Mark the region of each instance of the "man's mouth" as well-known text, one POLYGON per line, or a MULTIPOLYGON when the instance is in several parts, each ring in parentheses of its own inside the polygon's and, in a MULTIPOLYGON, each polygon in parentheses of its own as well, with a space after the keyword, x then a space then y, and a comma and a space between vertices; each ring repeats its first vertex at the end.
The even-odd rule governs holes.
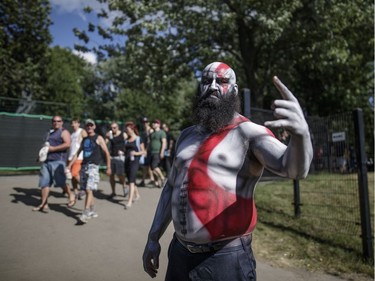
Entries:
POLYGON ((214 93, 213 93, 209 95, 209 99, 210 98, 218 99, 218 96, 214 93))
POLYGON ((219 99, 219 92, 217 91, 210 91, 208 92, 206 97, 209 98, 219 99))

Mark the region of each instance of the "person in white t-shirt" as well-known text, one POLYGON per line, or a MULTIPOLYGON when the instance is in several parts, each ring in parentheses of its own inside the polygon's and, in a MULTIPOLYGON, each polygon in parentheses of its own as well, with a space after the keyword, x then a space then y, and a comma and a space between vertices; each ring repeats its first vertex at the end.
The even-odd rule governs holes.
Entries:
MULTIPOLYGON (((80 127, 80 120, 76 118, 71 120, 71 125, 73 132, 71 135, 71 144, 68 156, 68 164, 70 163, 79 148, 83 138, 87 136, 86 131, 80 127)), ((79 191, 78 186, 80 179, 80 174, 81 166, 83 158, 82 151, 76 160, 71 167, 70 172, 68 169, 67 174, 71 173, 71 182, 75 195, 75 199, 70 201, 68 204, 69 207, 73 207, 76 202, 76 198, 81 199, 81 194, 79 191)))

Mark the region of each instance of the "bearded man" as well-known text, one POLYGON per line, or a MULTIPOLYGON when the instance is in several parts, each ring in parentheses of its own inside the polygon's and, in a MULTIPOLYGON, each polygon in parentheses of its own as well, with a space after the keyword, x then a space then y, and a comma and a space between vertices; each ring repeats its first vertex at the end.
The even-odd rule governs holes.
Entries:
POLYGON ((215 62, 210 64, 203 70, 194 114, 195 125, 184 130, 177 141, 174 163, 170 174, 162 192, 148 237, 143 256, 144 269, 152 277, 156 276, 159 265, 160 245, 159 240, 172 220, 175 231, 168 253, 169 262, 165 280, 171 281, 196 280, 256 280, 256 264, 251 247, 252 233, 256 224, 257 216, 254 198, 255 187, 265 169, 281 176, 296 179, 306 177, 312 160, 312 147, 308 127, 298 101, 276 76, 273 81, 283 99, 274 101, 273 106, 275 120, 266 122, 263 126, 253 123, 238 113, 239 107, 238 88, 234 71, 227 64, 215 62), (265 127, 285 128, 291 135, 288 147, 276 139, 270 130, 265 127))

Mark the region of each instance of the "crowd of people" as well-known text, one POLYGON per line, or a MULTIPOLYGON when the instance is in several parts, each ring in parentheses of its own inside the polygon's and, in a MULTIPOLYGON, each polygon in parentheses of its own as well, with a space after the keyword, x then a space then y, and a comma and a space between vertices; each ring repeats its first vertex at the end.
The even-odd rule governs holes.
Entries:
POLYGON ((171 159, 174 142, 173 138, 169 132, 168 124, 162 124, 159 119, 155 119, 151 125, 147 117, 142 118, 143 127, 141 134, 133 121, 126 121, 121 131, 120 122, 113 121, 104 136, 97 134, 95 121, 91 119, 85 120, 83 129, 79 119, 71 119, 71 127, 72 133, 65 127, 61 116, 53 116, 52 125, 45 137, 45 143, 39 154, 38 160, 41 164, 39 179, 39 186, 41 190, 41 204, 31 210, 49 212, 48 199, 51 186, 61 187, 68 198, 67 206, 71 208, 76 204, 77 200, 85 199, 84 209, 79 218, 82 223, 87 223, 90 218, 99 217, 95 209, 93 192, 98 189, 100 178, 99 168, 103 161, 105 165, 111 189, 108 199, 113 199, 117 196, 116 189, 116 177, 121 186, 123 195, 127 201, 125 209, 132 208, 132 203, 140 199, 140 193, 137 186, 145 186, 147 181, 149 185, 153 185, 159 188, 163 187, 167 175, 171 166, 171 159), (136 183, 139 174, 141 178, 139 184, 136 183))

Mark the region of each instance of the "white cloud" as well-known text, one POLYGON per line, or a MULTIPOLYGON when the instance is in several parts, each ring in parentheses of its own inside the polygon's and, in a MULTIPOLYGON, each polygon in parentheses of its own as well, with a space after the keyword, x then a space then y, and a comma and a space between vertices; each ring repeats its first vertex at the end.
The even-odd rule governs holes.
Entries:
POLYGON ((96 64, 97 62, 97 58, 95 54, 96 53, 91 52, 87 52, 85 53, 75 50, 73 50, 73 54, 74 54, 82 58, 91 64, 96 64))
POLYGON ((86 0, 50 0, 52 6, 56 7, 57 8, 56 10, 61 13, 70 13, 75 12, 79 13, 83 8, 93 2, 94 1, 86 0))
MULTIPOLYGON (((71 13, 76 14, 80 16, 82 20, 87 21, 87 14, 82 10, 89 5, 93 10, 90 14, 94 15, 102 9, 108 11, 108 7, 107 4, 92 0, 50 0, 52 6, 58 13, 62 14, 67 13, 71 13)), ((101 18, 100 21, 107 26, 109 26, 116 14, 115 12, 108 12, 110 17, 107 19, 101 18), (114 15, 111 14, 114 13, 114 15)))

